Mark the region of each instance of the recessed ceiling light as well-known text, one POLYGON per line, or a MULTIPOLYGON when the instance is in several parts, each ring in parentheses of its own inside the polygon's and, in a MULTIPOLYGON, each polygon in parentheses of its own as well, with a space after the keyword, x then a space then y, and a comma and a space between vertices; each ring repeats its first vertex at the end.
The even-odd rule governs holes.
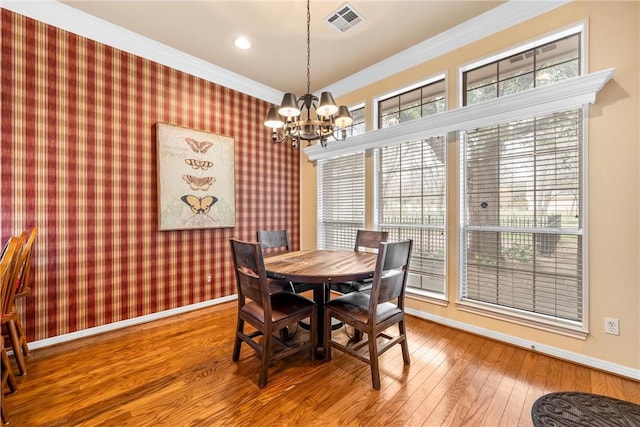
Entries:
POLYGON ((235 41, 234 43, 237 48, 244 50, 249 49, 251 46, 251 42, 244 36, 239 36, 235 41))

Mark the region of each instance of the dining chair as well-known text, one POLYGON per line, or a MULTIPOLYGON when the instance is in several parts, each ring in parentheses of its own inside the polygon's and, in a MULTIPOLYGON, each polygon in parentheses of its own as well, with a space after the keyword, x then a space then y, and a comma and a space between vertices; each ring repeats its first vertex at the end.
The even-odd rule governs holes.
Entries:
MULTIPOLYGON (((279 230, 261 230, 257 231, 257 239, 265 257, 276 255, 282 253, 290 252, 291 250, 289 235, 287 229, 281 229, 279 230)), ((312 290, 314 285, 306 283, 295 283, 287 281, 281 281, 275 285, 281 285, 284 291, 299 293, 312 290)))
MULTIPOLYGON (((16 290, 14 299, 14 303, 17 305, 18 301, 27 299, 25 298, 30 295, 31 291, 30 285, 32 254, 38 230, 35 226, 30 233, 28 238, 24 244, 18 263, 17 267, 19 270, 16 282, 16 290)), ((25 332, 19 313, 16 310, 16 324, 21 341, 21 348, 24 356, 27 357, 29 354, 29 350, 25 332)))
MULTIPOLYGON (((388 239, 388 231, 383 231, 367 230, 357 229, 354 251, 364 251, 377 252, 381 242, 386 242, 388 239)), ((370 290, 372 285, 372 279, 370 278, 365 280, 340 283, 334 283, 330 285, 331 290, 344 294, 355 292, 361 292, 370 290)))
POLYGON ((407 278, 413 240, 400 241, 380 244, 370 293, 354 292, 335 298, 325 304, 324 325, 325 360, 331 360, 332 347, 337 349, 366 363, 370 366, 373 388, 380 390, 380 371, 378 358, 396 344, 401 346, 404 364, 409 366, 410 360, 407 341, 404 311, 404 303, 407 278), (328 327, 333 317, 368 336, 365 341, 344 343, 344 338, 333 340, 331 328, 328 327), (394 336, 387 329, 398 324, 398 334, 394 336))
POLYGON ((1 401, 0 406, 1 419, 3 424, 8 424, 9 422, 8 414, 5 405, 5 400, 4 393, 5 387, 8 388, 9 393, 14 393, 17 389, 17 384, 11 368, 4 344, 4 337, 0 336, 0 360, 1 384, 0 397, 1 401))
POLYGON ((23 330, 18 327, 17 312, 15 305, 15 299, 16 285, 20 270, 19 265, 24 249, 27 233, 23 232, 19 237, 12 237, 5 247, 6 248, 3 254, 3 262, 8 256, 6 267, 2 271, 2 288, 4 289, 0 316, 0 324, 4 333, 8 336, 13 350, 13 354, 20 373, 22 375, 26 374, 26 365, 22 349, 26 344, 26 337, 23 330))
POLYGON ((242 341, 254 349, 260 360, 260 372, 258 385, 261 389, 267 384, 268 368, 274 362, 296 353, 309 350, 311 360, 315 360, 315 355, 317 344, 317 308, 314 302, 300 295, 289 292, 270 293, 260 243, 244 242, 233 238, 230 240, 238 295, 238 309, 237 322, 232 359, 235 363, 239 360, 242 341), (304 319, 309 319, 310 328, 308 340, 296 340, 288 343, 276 336, 277 332, 304 319), (244 332, 245 322, 249 323, 255 331, 244 332))

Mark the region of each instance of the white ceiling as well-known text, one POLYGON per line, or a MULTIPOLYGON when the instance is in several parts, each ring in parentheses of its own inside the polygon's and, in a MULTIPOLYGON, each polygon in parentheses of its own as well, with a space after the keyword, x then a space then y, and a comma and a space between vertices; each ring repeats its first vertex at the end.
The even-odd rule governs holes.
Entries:
MULTIPOLYGON (((238 0, 161 1, 143 0, 63 0, 62 3, 195 57, 282 92, 293 92, 300 95, 306 91, 306 2, 302 0, 279 1, 257 0, 248 1, 238 0), (245 34, 254 45, 249 51, 241 51, 234 46, 234 37, 245 34)), ((365 17, 365 22, 344 34, 325 22, 325 18, 345 4, 345 0, 312 0, 311 5, 311 91, 315 92, 500 5, 505 1, 435 1, 348 0, 349 4, 365 17)))

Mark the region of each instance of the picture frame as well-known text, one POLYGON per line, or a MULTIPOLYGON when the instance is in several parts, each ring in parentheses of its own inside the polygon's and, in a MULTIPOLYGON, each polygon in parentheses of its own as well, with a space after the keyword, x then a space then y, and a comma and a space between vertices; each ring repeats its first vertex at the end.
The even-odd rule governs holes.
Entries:
POLYGON ((159 122, 156 124, 158 173, 158 227, 160 231, 235 227, 235 146, 233 137, 159 122))

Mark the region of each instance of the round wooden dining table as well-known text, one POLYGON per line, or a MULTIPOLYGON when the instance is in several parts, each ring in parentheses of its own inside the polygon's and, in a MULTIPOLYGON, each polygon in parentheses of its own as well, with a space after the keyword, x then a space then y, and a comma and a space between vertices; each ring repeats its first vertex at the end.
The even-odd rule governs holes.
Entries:
POLYGON ((266 272, 270 277, 279 278, 296 283, 309 283, 314 284, 313 291, 313 300, 317 303, 318 325, 318 341, 324 351, 323 333, 324 305, 329 299, 330 293, 327 286, 331 283, 338 283, 361 280, 373 277, 373 273, 375 269, 377 257, 375 253, 350 250, 303 250, 283 253, 265 257, 264 259, 266 272))

